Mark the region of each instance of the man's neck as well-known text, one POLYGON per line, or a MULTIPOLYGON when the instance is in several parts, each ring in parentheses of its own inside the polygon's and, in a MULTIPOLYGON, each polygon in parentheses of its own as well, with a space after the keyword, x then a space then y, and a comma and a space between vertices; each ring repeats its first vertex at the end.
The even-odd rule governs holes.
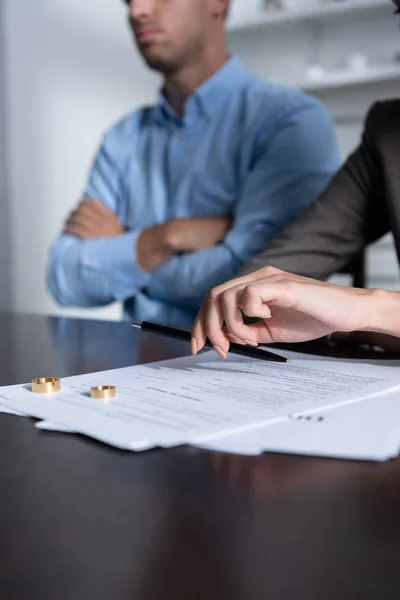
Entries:
POLYGON ((172 75, 166 77, 164 84, 164 93, 171 107, 176 111, 178 115, 182 116, 184 104, 188 97, 192 95, 196 89, 213 75, 225 64, 229 57, 228 53, 224 51, 213 57, 200 63, 183 68, 172 75))

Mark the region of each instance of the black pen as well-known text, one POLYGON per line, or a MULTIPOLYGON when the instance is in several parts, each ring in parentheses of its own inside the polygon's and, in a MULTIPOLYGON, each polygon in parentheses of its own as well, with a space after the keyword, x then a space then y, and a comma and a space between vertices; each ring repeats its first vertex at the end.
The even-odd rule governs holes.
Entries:
MULTIPOLYGON (((230 351, 232 354, 241 355, 251 358, 255 358, 268 361, 287 363, 291 361, 284 357, 274 353, 259 348, 246 345, 242 345, 235 343, 230 343, 230 351)), ((131 326, 142 329, 141 330, 160 334, 172 338, 190 342, 191 340, 191 332, 186 331, 148 322, 136 323, 135 321, 131 326)), ((210 348, 214 348, 208 339, 204 347, 210 348)))

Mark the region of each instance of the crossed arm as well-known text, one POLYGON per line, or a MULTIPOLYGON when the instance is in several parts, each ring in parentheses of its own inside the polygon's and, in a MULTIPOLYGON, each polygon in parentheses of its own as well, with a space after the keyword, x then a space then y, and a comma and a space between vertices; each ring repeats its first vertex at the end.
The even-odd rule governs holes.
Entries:
MULTIPOLYGON (((62 236, 57 242, 53 252, 57 251, 57 244, 65 251, 69 244, 72 251, 77 248, 84 253, 85 248, 97 247, 101 250, 106 250, 108 244, 111 252, 121 241, 123 245, 125 240, 132 243, 131 259, 143 281, 173 255, 182 252, 190 252, 214 246, 221 241, 230 225, 230 218, 222 217, 177 219, 152 227, 133 235, 125 232, 116 214, 98 200, 85 197, 71 213, 66 220, 62 236), (134 258, 134 239, 136 235, 136 262, 134 258)), ((90 276, 90 267, 85 274, 82 288, 77 278, 71 277, 69 288, 75 284, 72 292, 80 292, 81 305, 106 304, 124 298, 123 291, 120 298, 115 295, 116 286, 112 286, 112 281, 107 281, 106 272, 111 279, 113 275, 106 267, 103 279, 98 271, 92 273, 94 279, 92 288, 88 288, 85 284, 90 276)), ((55 289, 54 280, 57 275, 54 262, 50 266, 49 273, 50 285, 53 277, 53 290, 55 289)), ((127 290, 133 289, 128 283, 127 290)), ((73 261, 74 266, 78 267, 77 262, 73 261)), ((75 268, 75 276, 79 269, 75 268)))
POLYGON ((331 175, 336 147, 330 120, 318 110, 306 108, 299 118, 287 119, 273 139, 261 140, 244 181, 231 215, 225 216, 174 220, 143 230, 124 231, 116 216, 117 206, 121 199, 121 182, 123 178, 123 162, 114 148, 109 147, 106 140, 97 157, 88 189, 88 196, 68 218, 63 235, 55 242, 51 252, 48 274, 48 283, 53 296, 63 305, 98 306, 128 299, 140 291, 157 300, 170 302, 197 309, 209 289, 235 276, 242 266, 269 243, 276 234, 303 211, 322 189, 331 175), (321 148, 320 135, 326 143, 321 148))

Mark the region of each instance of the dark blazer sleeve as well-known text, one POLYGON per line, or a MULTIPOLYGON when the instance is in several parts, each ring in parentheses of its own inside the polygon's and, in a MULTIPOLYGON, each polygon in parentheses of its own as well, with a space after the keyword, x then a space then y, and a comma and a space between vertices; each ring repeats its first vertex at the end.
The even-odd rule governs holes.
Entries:
POLYGON ((371 109, 366 119, 361 144, 349 158, 319 198, 303 215, 280 234, 265 251, 257 256, 243 268, 241 275, 249 273, 266 266, 274 266, 283 270, 318 279, 325 279, 342 268, 360 253, 363 248, 383 235, 389 230, 387 210, 385 200, 385 184, 379 156, 379 140, 380 124, 384 118, 385 104, 376 103, 371 109))

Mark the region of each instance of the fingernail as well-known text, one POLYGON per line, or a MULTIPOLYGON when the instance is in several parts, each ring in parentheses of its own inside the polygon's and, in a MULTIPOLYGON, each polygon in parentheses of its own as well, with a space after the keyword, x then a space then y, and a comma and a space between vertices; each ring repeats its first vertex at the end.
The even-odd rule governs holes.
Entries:
POLYGON ((258 343, 253 341, 248 340, 244 340, 244 342, 248 345, 255 347, 259 346, 258 345, 258 343))
POLYGON ((227 354, 219 347, 218 346, 214 346, 214 349, 221 358, 225 359, 227 358, 227 354))
POLYGON ((193 337, 191 337, 191 353, 192 355, 196 355, 197 353, 197 343, 195 338, 193 337))

